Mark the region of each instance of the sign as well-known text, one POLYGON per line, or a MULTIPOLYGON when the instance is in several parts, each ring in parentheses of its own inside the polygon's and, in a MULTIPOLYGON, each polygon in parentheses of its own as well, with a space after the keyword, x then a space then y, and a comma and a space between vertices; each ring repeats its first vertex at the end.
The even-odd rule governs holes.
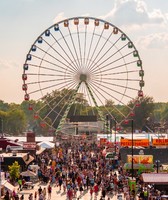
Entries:
POLYGON ((111 153, 107 153, 105 157, 106 160, 113 160, 117 159, 117 157, 115 153, 116 152, 109 152, 111 153))
POLYGON ((27 132, 27 142, 35 142, 35 133, 33 132, 27 132))
MULTIPOLYGON (((148 147, 149 145, 149 139, 134 139, 133 142, 133 146, 139 146, 148 147)), ((123 146, 132 146, 132 139, 121 139, 120 141, 120 145, 123 146)))
MULTIPOLYGON (((153 155, 133 155, 133 163, 136 164, 153 164, 153 155)), ((127 155, 127 163, 132 163, 132 155, 127 155)))
POLYGON ((105 145, 107 142, 107 138, 100 138, 100 145, 105 145))
POLYGON ((167 146, 168 144, 168 139, 153 139, 152 141, 152 145, 155 146, 167 146))
POLYGON ((34 142, 24 142, 23 145, 24 150, 25 149, 34 150, 36 149, 36 143, 34 142))
POLYGON ((136 180, 132 179, 129 178, 129 186, 131 191, 134 190, 135 192, 136 188, 136 180))

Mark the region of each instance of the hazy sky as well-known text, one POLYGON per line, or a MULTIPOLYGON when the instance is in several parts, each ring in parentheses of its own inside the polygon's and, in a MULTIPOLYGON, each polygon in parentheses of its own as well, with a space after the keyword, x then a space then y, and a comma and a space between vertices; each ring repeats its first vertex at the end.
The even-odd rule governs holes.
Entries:
POLYGON ((155 102, 168 102, 168 63, 168 0, 1 0, 0 5, 0 100, 10 103, 12 102, 21 103, 24 99, 24 93, 22 90, 22 82, 21 78, 23 71, 23 65, 26 56, 31 46, 39 35, 46 29, 56 22, 66 18, 81 16, 89 16, 103 19, 110 22, 120 28, 133 42, 138 50, 143 63, 143 68, 145 72, 145 81, 144 94, 149 96, 154 97, 155 102))

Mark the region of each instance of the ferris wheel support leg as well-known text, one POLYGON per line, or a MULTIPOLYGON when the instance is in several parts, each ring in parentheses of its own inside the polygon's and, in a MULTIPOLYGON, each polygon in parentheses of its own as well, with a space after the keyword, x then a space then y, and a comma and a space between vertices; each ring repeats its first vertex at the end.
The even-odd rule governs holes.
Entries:
MULTIPOLYGON (((105 119, 100 109, 99 108, 97 103, 95 99, 89 86, 87 82, 85 81, 86 86, 89 92, 94 103, 99 115, 101 120, 104 121, 105 125, 105 130, 107 130, 107 133, 111 133, 110 132, 110 130, 108 124, 107 124, 105 119)), ((108 134, 106 134, 108 135, 110 134, 108 134)))
POLYGON ((70 109, 75 100, 76 95, 82 82, 80 82, 77 87, 76 90, 75 90, 71 100, 62 118, 59 124, 55 133, 55 136, 57 136, 57 134, 61 131, 63 124, 64 124, 70 109))

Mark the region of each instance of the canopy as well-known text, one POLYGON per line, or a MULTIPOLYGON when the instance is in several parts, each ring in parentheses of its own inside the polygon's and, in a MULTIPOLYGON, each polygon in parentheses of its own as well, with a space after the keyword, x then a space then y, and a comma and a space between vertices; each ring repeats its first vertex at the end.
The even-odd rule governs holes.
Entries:
POLYGON ((155 184, 157 184, 168 185, 168 174, 166 173, 144 173, 142 174, 142 178, 144 182, 144 183, 155 184))
POLYGON ((23 176, 26 176, 29 177, 27 176, 31 177, 35 177, 37 175, 35 173, 29 170, 25 171, 20 174, 23 176))
POLYGON ((44 141, 37 144, 40 146, 40 147, 49 149, 53 148, 55 144, 47 141, 44 141))
POLYGON ((105 159, 110 160, 117 160, 119 158, 117 157, 115 152, 108 152, 105 157, 105 159))
POLYGON ((2 182, 2 186, 3 186, 9 190, 12 191, 16 188, 15 187, 7 181, 3 181, 5 182, 2 182))

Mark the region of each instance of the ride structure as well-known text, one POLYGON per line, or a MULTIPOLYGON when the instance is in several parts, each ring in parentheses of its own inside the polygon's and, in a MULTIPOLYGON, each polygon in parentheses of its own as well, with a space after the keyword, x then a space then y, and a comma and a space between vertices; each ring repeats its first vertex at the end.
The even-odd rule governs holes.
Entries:
MULTIPOLYGON (((32 45, 28 53, 24 64, 22 77, 23 83, 22 88, 25 93, 24 100, 30 102, 29 108, 34 114, 34 118, 40 121, 40 125, 44 127, 48 126, 57 132, 64 132, 65 124, 70 122, 68 119, 78 116, 91 116, 96 117, 96 121, 106 121, 106 115, 110 118, 115 119, 116 127, 120 127, 123 123, 127 124, 130 118, 134 116, 134 108, 140 105, 140 100, 143 96, 144 78, 144 71, 142 67, 142 61, 134 44, 124 32, 114 25, 104 20, 91 17, 76 17, 60 21, 45 30, 35 41, 32 45)), ((109 128, 105 122, 105 130, 109 128)), ((72 119, 71 124, 74 124, 72 119)))

